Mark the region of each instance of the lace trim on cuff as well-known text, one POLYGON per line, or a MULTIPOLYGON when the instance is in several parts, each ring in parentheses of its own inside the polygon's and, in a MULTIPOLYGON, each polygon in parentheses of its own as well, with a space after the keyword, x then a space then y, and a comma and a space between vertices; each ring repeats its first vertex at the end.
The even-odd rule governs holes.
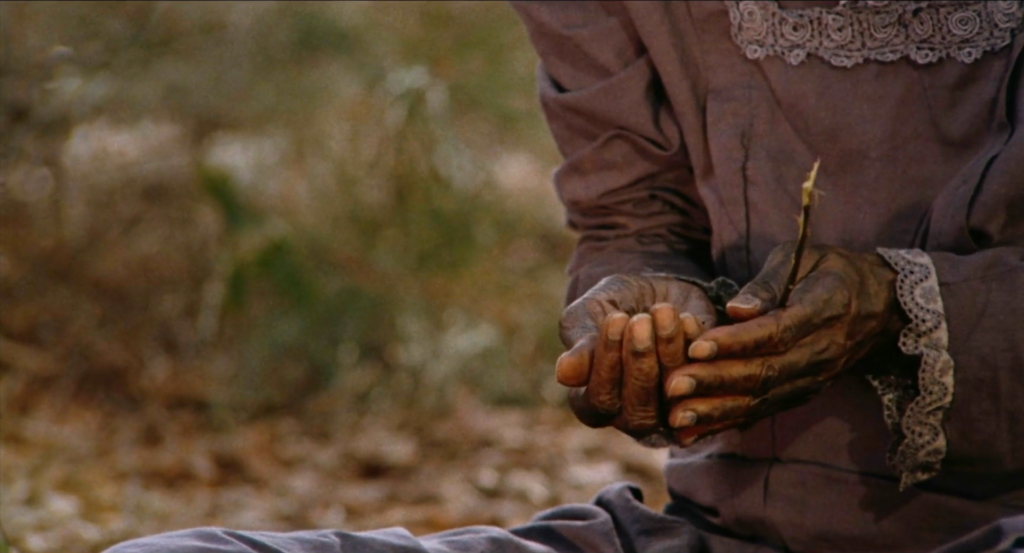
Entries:
POLYGON ((733 40, 750 60, 759 60, 771 55, 778 55, 791 65, 801 64, 809 54, 818 56, 834 66, 847 68, 867 61, 892 62, 905 57, 919 64, 933 63, 949 57, 963 63, 973 63, 985 53, 1007 46, 1024 19, 1024 3, 1019 0, 989 1, 848 1, 834 8, 781 9, 775 1, 727 1, 733 40))
POLYGON ((932 477, 938 473, 948 446, 942 425, 943 419, 952 402, 954 387, 954 362, 948 352, 948 331, 936 273, 930 257, 922 251, 878 248, 878 252, 898 273, 896 285, 898 300, 911 322, 901 333, 898 345, 904 354, 922 357, 916 380, 894 376, 868 377, 882 398, 884 418, 895 436, 887 456, 890 465, 899 476, 901 490, 932 477))

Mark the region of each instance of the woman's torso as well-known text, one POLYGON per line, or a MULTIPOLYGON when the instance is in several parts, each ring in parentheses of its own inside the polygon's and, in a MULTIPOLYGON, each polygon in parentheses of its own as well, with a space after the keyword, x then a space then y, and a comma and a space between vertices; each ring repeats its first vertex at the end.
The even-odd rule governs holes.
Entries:
MULTIPOLYGON (((824 193, 814 207, 811 241, 869 253, 877 247, 917 248, 931 224, 933 204, 980 179, 976 159, 993 146, 1007 122, 1001 109, 1021 40, 967 63, 950 58, 934 63, 916 63, 907 52, 888 62, 869 60, 844 68, 813 54, 795 66, 782 57, 800 58, 801 47, 820 48, 823 20, 846 16, 852 32, 871 32, 871 17, 842 7, 776 12, 776 3, 690 3, 627 3, 632 19, 656 69, 683 134, 699 190, 711 218, 713 255, 717 271, 742 283, 755 275, 774 246, 796 237, 800 185, 816 157, 822 159, 817 188, 824 193), (783 54, 750 60, 743 50, 778 44, 789 40, 783 54), (730 32, 735 20, 747 21, 746 36, 734 37, 730 32), (818 39, 803 42, 805 33, 818 39)), ((917 489, 901 493, 884 459, 889 440, 879 399, 863 376, 847 376, 807 404, 761 422, 743 433, 729 432, 688 451, 676 451, 666 471, 671 490, 709 508, 704 514, 738 533, 770 536, 796 550, 918 550, 953 539, 989 520, 1014 511, 1009 498, 961 498, 972 491, 969 474, 958 480, 956 459, 947 459, 945 475, 929 485, 940 494, 917 489)), ((847 44, 832 61, 847 63, 859 53, 847 44)))

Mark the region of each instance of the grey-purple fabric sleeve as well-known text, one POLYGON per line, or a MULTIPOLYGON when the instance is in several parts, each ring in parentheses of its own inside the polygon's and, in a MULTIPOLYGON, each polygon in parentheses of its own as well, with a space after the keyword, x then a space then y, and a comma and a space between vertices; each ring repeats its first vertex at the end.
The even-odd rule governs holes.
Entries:
POLYGON ((871 380, 881 393, 887 421, 896 436, 888 460, 901 478, 901 487, 924 481, 944 469, 960 473, 1011 474, 1024 472, 1024 342, 1024 105, 1022 45, 1018 39, 1001 98, 992 140, 935 200, 921 240, 924 251, 880 249, 879 253, 897 270, 899 299, 910 321, 899 342, 903 353, 921 358, 918 374, 912 379, 892 378, 871 380))
POLYGON ((990 143, 934 203, 922 250, 926 251, 936 271, 949 335, 949 352, 955 364, 954 397, 944 425, 948 448, 944 469, 980 474, 1024 474, 1024 52, 1024 41, 1017 39, 1009 63, 1013 64, 998 102, 997 126, 990 143))
POLYGON ((578 241, 568 271, 571 279, 566 299, 570 303, 604 277, 616 273, 664 272, 708 280, 712 276, 709 220, 697 190, 683 138, 651 60, 622 6, 614 2, 511 2, 524 23, 540 59, 538 82, 540 101, 553 136, 564 160, 553 176, 556 190, 566 210, 567 226, 578 233, 578 241))
POLYGON ((949 333, 949 353, 955 363, 954 398, 944 425, 948 447, 946 466, 957 470, 984 473, 1019 473, 1024 470, 1024 337, 1024 246, 991 248, 971 255, 959 256, 951 253, 933 252, 929 254, 936 269, 949 333))
MULTIPOLYGON (((772 553, 780 550, 765 544, 739 538, 705 520, 682 513, 665 514, 654 512, 643 505, 640 489, 621 483, 607 487, 589 504, 564 505, 543 511, 526 524, 506 530, 490 526, 473 526, 417 537, 402 528, 389 528, 363 532, 320 530, 289 532, 242 531, 209 527, 172 532, 128 541, 110 548, 104 553, 462 553, 467 552, 516 553, 772 553)), ((933 553, 995 553, 1005 551, 1024 540, 1024 515, 997 521, 933 553)))
POLYGON ((239 531, 221 528, 199 528, 157 535, 125 542, 110 549, 105 553, 446 553, 473 552, 514 553, 570 553, 583 551, 597 553, 635 553, 656 551, 746 553, 771 553, 771 549, 730 539, 706 535, 685 519, 655 512, 644 506, 640 490, 630 485, 622 483, 607 487, 589 504, 564 505, 541 512, 526 524, 506 530, 491 526, 470 526, 418 537, 403 528, 388 528, 362 532, 327 530, 288 532, 239 531))

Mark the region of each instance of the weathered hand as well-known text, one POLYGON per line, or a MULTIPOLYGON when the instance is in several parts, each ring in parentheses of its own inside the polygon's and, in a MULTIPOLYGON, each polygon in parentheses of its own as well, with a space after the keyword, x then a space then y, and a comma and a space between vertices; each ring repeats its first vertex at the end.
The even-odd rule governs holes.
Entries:
POLYGON ((807 247, 798 279, 787 305, 774 310, 782 291, 791 264, 794 244, 781 245, 772 252, 762 272, 725 306, 730 317, 739 323, 710 330, 689 346, 691 363, 672 372, 666 382, 666 395, 671 399, 684 398, 671 407, 668 423, 677 430, 676 441, 687 446, 699 438, 731 428, 748 425, 769 415, 806 402, 829 385, 840 374, 882 342, 896 338, 903 324, 894 286, 896 274, 877 255, 852 253, 835 247, 807 247))
POLYGON ((557 382, 570 387, 570 405, 579 420, 591 427, 612 426, 636 438, 643 438, 667 429, 667 407, 662 394, 664 374, 684 364, 687 339, 693 339, 715 324, 715 309, 701 288, 668 276, 615 275, 604 279, 564 310, 560 323, 560 336, 568 350, 556 361, 557 382))

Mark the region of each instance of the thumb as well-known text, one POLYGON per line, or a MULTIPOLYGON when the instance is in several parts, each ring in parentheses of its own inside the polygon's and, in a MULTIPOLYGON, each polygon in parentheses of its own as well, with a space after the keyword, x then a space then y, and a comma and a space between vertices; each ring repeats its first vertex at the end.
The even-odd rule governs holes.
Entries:
POLYGON ((588 385, 594 352, 598 338, 597 334, 589 334, 577 342, 567 351, 562 354, 556 361, 556 379, 559 384, 570 387, 578 387, 588 385))
POLYGON ((585 386, 589 379, 590 368, 599 330, 598 322, 587 307, 586 298, 581 298, 565 309, 559 323, 559 335, 567 351, 562 354, 556 362, 556 379, 560 384, 572 387, 585 386))
POLYGON ((731 319, 737 322, 743 322, 764 315, 776 308, 783 291, 791 262, 792 249, 780 248, 775 249, 769 258, 761 272, 742 288, 738 294, 726 304, 726 310, 731 319))
POLYGON ((564 310, 559 321, 559 336, 565 348, 572 349, 586 338, 599 332, 599 326, 604 313, 599 306, 591 305, 591 300, 586 297, 581 297, 571 304, 564 310))

